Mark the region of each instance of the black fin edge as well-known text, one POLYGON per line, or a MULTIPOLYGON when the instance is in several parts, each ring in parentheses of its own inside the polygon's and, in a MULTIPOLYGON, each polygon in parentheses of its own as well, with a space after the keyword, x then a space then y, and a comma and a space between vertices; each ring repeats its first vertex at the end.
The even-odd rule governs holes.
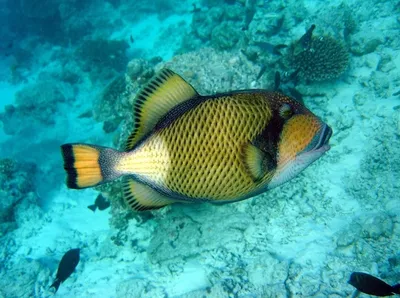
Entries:
POLYGON ((400 294, 400 283, 398 284, 397 284, 393 286, 392 285, 393 291, 395 294, 400 294))
POLYGON ((73 145, 71 144, 65 144, 61 146, 62 155, 64 160, 64 169, 66 170, 67 174, 67 181, 66 183, 69 188, 76 189, 80 189, 80 188, 77 184, 77 172, 74 166, 75 161, 75 157, 73 151, 73 145))
POLYGON ((87 208, 93 211, 94 213, 96 211, 97 207, 97 206, 93 204, 93 205, 86 206, 89 207, 87 208))
POLYGON ((57 277, 56 279, 53 283, 49 288, 53 288, 51 287, 55 288, 55 293, 57 292, 61 283, 61 282, 57 277))
POLYGON ((132 193, 131 194, 130 187, 126 185, 129 183, 126 180, 124 183, 123 190, 123 194, 125 202, 130 206, 133 210, 142 212, 144 211, 148 211, 160 209, 164 207, 166 206, 152 207, 147 207, 142 205, 138 202, 137 201, 132 193))

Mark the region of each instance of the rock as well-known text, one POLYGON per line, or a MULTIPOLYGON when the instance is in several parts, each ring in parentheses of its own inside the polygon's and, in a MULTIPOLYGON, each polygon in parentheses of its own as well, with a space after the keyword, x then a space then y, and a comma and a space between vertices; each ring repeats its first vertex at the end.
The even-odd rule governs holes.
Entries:
POLYGON ((237 44, 239 40, 241 35, 241 31, 240 31, 235 23, 229 21, 227 22, 223 22, 214 28, 211 35, 211 44, 216 48, 222 50, 228 50, 232 48, 237 44))
POLYGON ((385 215, 381 214, 380 214, 367 219, 366 219, 362 225, 362 236, 367 238, 371 238, 375 240, 377 240, 381 237, 391 238, 394 228, 394 224, 391 218, 385 215))
POLYGON ((129 44, 124 40, 110 40, 99 38, 97 39, 84 41, 81 45, 75 52, 75 57, 81 66, 83 70, 92 73, 96 72, 96 77, 92 76, 93 79, 107 79, 113 76, 117 73, 124 71, 128 62, 128 59, 125 52, 129 48, 129 44))
POLYGON ((3 268, 0 272, 0 290, 3 295, 8 298, 25 297, 49 297, 45 294, 47 291, 49 285, 41 283, 44 281, 37 281, 38 277, 42 276, 42 272, 45 272, 45 276, 49 279, 50 275, 49 269, 44 267, 38 261, 26 259, 22 255, 18 262, 14 262, 9 268, 3 268), (39 287, 42 289, 38 291, 39 287))
POLYGON ((129 280, 125 280, 117 285, 116 290, 116 297, 122 297, 137 298, 146 297, 146 288, 148 285, 148 281, 147 281, 143 279, 127 279, 129 280))
POLYGON ((192 29, 195 35, 201 39, 205 40, 209 40, 211 38, 211 34, 216 25, 220 23, 224 12, 222 8, 218 7, 213 7, 206 12, 200 11, 193 14, 192 29))
POLYGON ((0 159, 0 215, 1 233, 4 234, 21 225, 26 221, 36 221, 41 215, 40 207, 37 205, 36 196, 34 193, 34 182, 36 171, 35 164, 18 162, 10 159, 0 159), (30 214, 29 209, 33 212, 30 214), (25 214, 26 210, 29 212, 25 214))
POLYGON ((31 192, 26 194, 22 201, 15 206, 14 213, 15 220, 18 226, 21 227, 24 225, 28 225, 31 227, 35 227, 39 224, 40 220, 43 216, 43 210, 39 207, 38 203, 38 199, 35 193, 31 192))
POLYGON ((54 116, 57 112, 58 105, 65 102, 72 97, 72 92, 68 85, 51 81, 40 81, 37 83, 29 85, 16 93, 15 98, 15 104, 7 106, 4 113, 0 114, 0 119, 3 123, 4 131, 6 134, 13 135, 31 131, 36 127, 54 125, 55 123, 54 116))
POLYGON ((384 43, 384 38, 382 35, 378 34, 370 35, 369 31, 367 35, 364 31, 361 31, 361 32, 354 34, 351 39, 350 51, 355 55, 360 56, 368 54, 374 52, 377 48, 380 45, 384 43))

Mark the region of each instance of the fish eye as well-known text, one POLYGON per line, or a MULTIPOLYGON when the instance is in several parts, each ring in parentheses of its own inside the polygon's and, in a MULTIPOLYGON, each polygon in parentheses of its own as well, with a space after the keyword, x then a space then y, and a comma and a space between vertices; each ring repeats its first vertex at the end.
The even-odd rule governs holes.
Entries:
POLYGON ((290 118, 293 114, 293 112, 292 108, 289 104, 285 103, 284 104, 283 103, 279 109, 279 114, 282 118, 286 120, 290 118))

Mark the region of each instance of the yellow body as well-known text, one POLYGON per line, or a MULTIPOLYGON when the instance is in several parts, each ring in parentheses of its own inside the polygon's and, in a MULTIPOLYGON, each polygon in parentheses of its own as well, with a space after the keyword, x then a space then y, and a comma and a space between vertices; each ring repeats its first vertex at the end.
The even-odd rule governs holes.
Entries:
MULTIPOLYGON (((127 153, 116 168, 121 172, 134 174, 159 186, 166 188, 185 197, 212 200, 231 200, 244 195, 253 190, 261 181, 255 182, 245 167, 243 155, 243 148, 250 142, 266 127, 272 115, 267 99, 261 94, 241 94, 207 100, 185 114, 170 125, 156 132, 147 139, 136 150, 127 153)), ((268 179, 269 175, 264 178, 268 179)))

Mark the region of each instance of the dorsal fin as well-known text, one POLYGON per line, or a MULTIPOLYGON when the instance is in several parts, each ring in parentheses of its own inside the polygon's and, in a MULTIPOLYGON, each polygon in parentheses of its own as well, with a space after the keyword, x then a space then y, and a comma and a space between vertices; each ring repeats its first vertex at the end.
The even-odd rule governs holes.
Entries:
POLYGON ((194 88, 181 77, 168 69, 162 69, 159 73, 154 76, 150 81, 138 94, 134 102, 134 129, 132 133, 129 137, 126 144, 126 151, 130 151, 136 145, 139 140, 153 129, 159 121, 161 119, 173 108, 179 104, 192 98, 198 94, 194 88))

